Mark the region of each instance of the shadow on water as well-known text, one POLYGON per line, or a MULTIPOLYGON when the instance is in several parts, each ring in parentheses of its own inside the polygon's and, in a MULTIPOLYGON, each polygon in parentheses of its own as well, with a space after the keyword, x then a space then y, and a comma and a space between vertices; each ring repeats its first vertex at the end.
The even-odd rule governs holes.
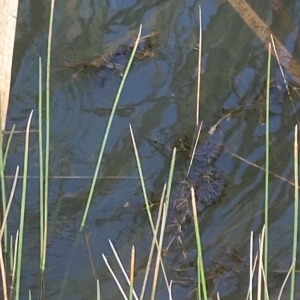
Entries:
MULTIPOLYGON (((53 68, 51 84, 51 133, 50 176, 61 176, 50 180, 49 199, 49 240, 45 286, 46 299, 94 299, 96 294, 96 278, 99 278, 104 299, 116 299, 120 296, 101 256, 103 252, 116 268, 107 239, 112 240, 125 266, 129 266, 131 245, 136 245, 137 257, 136 288, 140 290, 151 243, 151 233, 146 214, 128 127, 129 122, 133 126, 140 154, 148 191, 155 198, 159 195, 167 179, 172 147, 176 145, 179 149, 176 165, 164 253, 168 276, 174 281, 173 290, 174 299, 186 299, 196 288, 196 249, 189 200, 189 187, 193 185, 196 191, 209 293, 213 298, 219 290, 222 299, 245 299, 248 285, 249 232, 253 230, 257 240, 263 224, 264 194, 264 172, 237 158, 232 153, 264 168, 265 143, 264 104, 267 53, 264 46, 228 3, 223 1, 202 1, 203 23, 203 61, 200 117, 205 124, 189 179, 185 178, 188 160, 186 156, 194 133, 197 71, 198 1, 91 1, 83 3, 74 0, 56 2, 53 42, 53 68), (135 59, 117 109, 88 217, 86 234, 77 234, 80 224, 97 158, 111 106, 121 79, 119 66, 127 65, 128 51, 141 22, 145 36, 156 30, 160 37, 151 54, 143 60, 135 59), (209 135, 210 128, 218 123, 215 132, 209 135), (95 68, 95 57, 102 61, 95 68)), ((28 0, 29 6, 21 5, 19 15, 27 17, 18 19, 15 59, 16 75, 12 89, 7 129, 15 122, 18 130, 24 130, 30 109, 37 111, 38 87, 38 56, 45 58, 48 26, 46 22, 30 27, 43 11, 29 10, 36 1, 28 0)), ((270 265, 269 283, 272 296, 277 295, 285 274, 291 262, 293 199, 293 185, 271 175, 270 182, 270 265)), ((296 89, 292 94, 296 111, 292 107, 274 60, 272 70, 273 83, 271 93, 270 131, 271 139, 271 171, 291 181, 293 177, 292 153, 293 128, 297 121, 299 103, 296 89)), ((38 179, 29 179, 25 234, 24 265, 22 276, 23 292, 39 290, 38 272, 39 232, 38 179)), ((290 39, 300 12, 296 0, 286 5, 278 1, 266 2, 252 1, 254 10, 270 27, 295 58, 299 60, 299 38, 290 39)), ((7 174, 12 174, 16 165, 22 166, 24 135, 19 133, 13 140, 7 164, 7 174)), ((38 176, 38 152, 37 133, 31 134, 29 175, 38 176)), ((20 190, 19 189, 9 222, 11 234, 18 225, 20 190)), ((158 299, 166 299, 167 292, 161 283, 158 299)), ((37 113, 31 127, 37 130, 37 113)), ((140 51, 145 51, 147 45, 140 45, 140 51)))

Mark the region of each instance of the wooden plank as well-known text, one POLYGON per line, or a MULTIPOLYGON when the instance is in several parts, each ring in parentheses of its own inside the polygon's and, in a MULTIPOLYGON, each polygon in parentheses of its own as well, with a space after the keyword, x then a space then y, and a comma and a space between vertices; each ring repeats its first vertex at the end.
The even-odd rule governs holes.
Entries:
POLYGON ((0 15, 0 75, 0 101, 1 126, 3 132, 5 127, 9 98, 11 78, 11 70, 12 64, 14 43, 18 4, 18 0, 0 0, 0 8, 1 6, 0 15))
MULTIPOLYGON (((290 74, 294 78, 292 79, 300 85, 300 64, 295 60, 291 54, 279 40, 264 22, 260 18, 250 6, 248 3, 243 0, 227 0, 244 21, 252 30, 261 41, 265 44, 266 48, 268 48, 268 43, 271 42, 271 34, 273 35, 274 41, 279 58, 281 64, 290 74)), ((272 53, 275 57, 275 54, 272 48, 272 53)))

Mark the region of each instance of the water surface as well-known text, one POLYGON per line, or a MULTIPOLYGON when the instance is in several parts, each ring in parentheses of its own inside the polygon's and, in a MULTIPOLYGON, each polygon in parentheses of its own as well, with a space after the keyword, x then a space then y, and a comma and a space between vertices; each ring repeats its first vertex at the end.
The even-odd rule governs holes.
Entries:
MULTIPOLYGON (((195 128, 195 103, 197 88, 197 47, 199 31, 198 1, 113 1, 65 1, 56 3, 53 30, 51 96, 51 139, 49 205, 49 235, 45 291, 47 299, 90 299, 96 296, 96 278, 100 279, 103 299, 119 299, 120 294, 102 259, 103 252, 118 271, 108 240, 113 242, 125 266, 129 266, 131 246, 135 244, 137 256, 136 289, 140 290, 151 242, 151 231, 146 213, 128 126, 132 124, 140 154, 149 197, 160 193, 167 179, 172 149, 179 137, 186 136, 191 142, 195 128), (82 70, 66 67, 80 63, 88 64, 99 54, 109 58, 134 41, 140 24, 143 24, 143 36, 158 30, 159 42, 154 50, 154 57, 134 61, 116 112, 88 217, 84 235, 78 232, 109 113, 121 79, 120 73, 115 69, 82 70)), ((203 123, 203 134, 188 181, 196 184, 205 265, 207 269, 208 289, 213 299, 219 291, 222 299, 245 299, 248 284, 249 235, 253 230, 256 244, 264 221, 264 172, 237 158, 234 154, 262 167, 265 163, 265 142, 264 107, 260 99, 264 97, 267 62, 267 54, 265 46, 226 1, 200 1, 202 9, 203 40, 200 119, 203 123), (214 134, 208 135, 209 129, 234 108, 236 111, 220 122, 214 134)), ((22 275, 22 290, 26 296, 29 288, 37 296, 39 289, 38 270, 39 238, 39 182, 34 176, 38 175, 37 107, 38 95, 38 57, 41 56, 45 67, 46 60, 49 2, 32 0, 20 3, 16 40, 11 98, 8 116, 7 131, 15 124, 18 130, 24 130, 30 111, 34 110, 30 148, 30 162, 26 214, 24 261, 22 275)), ((186 178, 187 160, 181 152, 177 156, 165 245, 166 249, 165 261, 168 277, 173 280, 173 299, 193 298, 193 292, 196 287, 196 247, 192 221, 182 219, 189 208, 186 178)), ((281 179, 270 175, 270 238, 269 280, 271 299, 277 295, 291 261, 293 202, 294 186, 281 179)), ((299 104, 297 92, 292 90, 295 111, 285 90, 275 59, 273 59, 270 122, 270 169, 287 180, 293 181, 293 130, 297 120, 299 104)), ((287 6, 283 3, 253 0, 250 5, 290 51, 295 59, 299 59, 299 40, 289 38, 299 27, 299 3, 291 0, 287 6)), ((17 165, 23 166, 24 133, 18 133, 13 140, 7 164, 7 174, 12 174, 17 165)), ((14 233, 18 225, 21 187, 20 181, 9 222, 10 233, 14 233)), ((162 280, 158 292, 158 299, 166 299, 167 292, 162 280)), ((118 57, 120 64, 126 65, 129 55, 125 54, 118 57)))

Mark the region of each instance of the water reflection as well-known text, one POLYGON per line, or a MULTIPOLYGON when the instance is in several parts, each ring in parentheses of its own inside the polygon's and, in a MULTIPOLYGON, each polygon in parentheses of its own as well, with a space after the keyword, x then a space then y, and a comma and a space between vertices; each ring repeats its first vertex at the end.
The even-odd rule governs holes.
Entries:
MULTIPOLYGON (((104 252, 114 264, 107 239, 112 240, 126 266, 133 243, 137 249, 137 291, 141 286, 148 252, 151 242, 151 232, 143 206, 143 199, 127 123, 132 124, 140 152, 148 193, 159 194, 167 179, 171 150, 180 136, 186 136, 191 142, 194 134, 197 52, 195 48, 198 42, 198 1, 130 1, 89 1, 84 3, 72 0, 56 3, 54 27, 51 103, 51 175, 67 176, 63 179, 52 179, 50 189, 50 229, 46 291, 46 299, 92 298, 96 293, 95 277, 100 279, 104 299, 117 299, 119 295, 100 255, 104 252), (113 124, 88 218, 86 236, 77 234, 90 185, 93 173, 111 106, 121 79, 114 69, 81 70, 74 79, 74 70, 62 68, 66 62, 89 62, 98 54, 107 57, 122 47, 130 45, 135 38, 139 23, 143 23, 145 36, 157 29, 160 37, 154 56, 143 60, 135 60, 122 94, 113 124), (160 147, 153 146, 155 140, 160 147)), ((204 123, 203 138, 199 145, 190 178, 185 180, 187 158, 178 153, 166 241, 166 265, 169 278, 174 280, 174 299, 185 299, 195 288, 196 271, 195 262, 196 253, 193 225, 189 216, 188 185, 198 183, 198 198, 205 262, 209 279, 209 290, 212 296, 220 290, 222 299, 245 298, 248 282, 248 242, 251 229, 257 238, 263 224, 264 172, 230 154, 233 153, 263 167, 265 148, 264 108, 263 104, 267 54, 263 45, 228 3, 223 1, 202 2, 204 38, 203 50, 206 66, 202 75, 201 106, 200 118, 204 123), (218 123, 215 132, 210 136, 209 129, 218 123), (213 193, 217 196, 211 201, 205 202, 213 193), (239 112, 223 118, 235 109, 239 112)), ((13 87, 7 129, 15 122, 19 129, 24 129, 29 111, 37 106, 37 68, 39 54, 44 60, 46 51, 47 22, 36 22, 49 5, 45 2, 38 11, 28 9, 36 3, 30 0, 30 6, 21 5, 19 15, 28 16, 18 20, 15 62, 16 74, 13 87), (25 32, 25 24, 36 24, 25 32)), ((293 186, 271 175, 270 180, 270 287, 275 294, 283 276, 274 272, 279 269, 287 269, 290 263, 291 225, 293 186)), ((282 80, 275 73, 277 68, 274 61, 271 74, 281 89, 276 89, 271 104, 271 171, 291 181, 293 177, 292 156, 292 131, 297 120, 298 94, 294 95, 296 114, 282 85, 282 80)), ((26 237, 38 248, 38 181, 30 178, 28 189, 27 226, 26 237)), ((23 286, 24 294, 31 286, 37 287, 38 268, 33 268, 32 247, 25 245, 24 256, 23 286)), ((14 140, 7 164, 7 173, 11 173, 17 163, 22 165, 24 136, 20 134, 14 140)), ((32 133, 30 174, 38 175, 37 135, 32 133)), ((271 23, 283 43, 294 28, 281 29, 279 19, 275 14, 271 23)), ((253 6, 260 16, 268 16, 266 10, 275 11, 273 6, 254 1, 253 6)), ((18 201, 16 201, 10 225, 12 233, 18 223, 18 201)), ((167 292, 161 283, 158 298, 163 300, 167 292)), ((289 15, 296 2, 291 1, 284 12, 289 15)), ((126 64, 129 54, 124 54, 120 64, 126 64)), ((32 127, 37 129, 37 113, 32 127)), ((295 59, 298 52, 296 42, 295 59)))

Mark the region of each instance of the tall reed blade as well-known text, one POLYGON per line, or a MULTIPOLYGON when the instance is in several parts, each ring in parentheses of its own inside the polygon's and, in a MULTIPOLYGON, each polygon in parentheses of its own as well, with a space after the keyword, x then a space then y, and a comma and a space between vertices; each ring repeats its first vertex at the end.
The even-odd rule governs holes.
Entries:
POLYGON ((45 174, 44 181, 45 179, 44 196, 44 211, 43 240, 40 242, 43 243, 42 259, 41 268, 42 274, 44 273, 46 260, 47 233, 48 215, 48 201, 49 171, 49 167, 50 145, 50 75, 51 53, 52 36, 53 22, 54 10, 55 0, 52 0, 51 3, 49 24, 48 37, 47 61, 46 82, 46 132, 45 143, 46 141, 45 150, 45 174))
POLYGON ((86 219, 91 201, 93 196, 96 181, 102 160, 107 140, 110 130, 111 126, 114 116, 119 100, 125 82, 127 77, 134 57, 138 46, 141 34, 142 26, 141 24, 139 31, 135 44, 128 63, 126 68, 121 82, 117 92, 109 118, 105 132, 99 155, 92 182, 87 202, 82 220, 80 228, 80 231, 82 231, 85 224, 86 219))
MULTIPOLYGON (((268 275, 268 221, 269 199, 269 147, 269 103, 270 93, 269 95, 270 89, 270 82, 271 60, 271 45, 269 42, 268 49, 268 57, 267 76, 266 99, 266 138, 265 143, 266 143, 265 174, 265 212, 264 221, 265 227, 264 250, 264 261, 265 279, 267 283, 268 275)), ((266 291, 265 290, 264 299, 266 299, 266 291)))
POLYGON ((198 57, 198 68, 197 87, 197 94, 196 113, 196 127, 200 126, 199 125, 200 115, 200 93, 201 75, 201 61, 202 43, 202 24, 201 11, 201 7, 199 4, 199 38, 198 57))
POLYGON ((298 125, 295 126, 294 145, 294 169, 295 191, 295 201, 294 208, 295 206, 294 213, 294 223, 293 244, 293 248, 292 259, 293 265, 291 275, 291 283, 290 296, 290 300, 293 300, 295 295, 295 274, 296 270, 297 252, 297 248, 298 240, 297 242, 298 230, 298 215, 299 203, 298 205, 299 199, 299 180, 298 173, 299 175, 298 164, 298 125))
POLYGON ((25 207, 26 198, 27 184, 28 165, 29 147, 29 136, 31 121, 33 113, 33 111, 31 111, 28 121, 26 131, 25 143, 24 154, 24 159, 23 182, 22 192, 21 207, 20 215, 19 236, 18 248, 17 259, 16 281, 15 300, 19 300, 20 292, 21 266, 22 268, 22 250, 23 246, 24 230, 25 207))
POLYGON ((200 235, 200 231, 198 222, 198 218, 196 204, 196 200, 194 188, 192 186, 191 190, 192 208, 192 209, 195 228, 196 241, 197 247, 197 268, 198 276, 197 283, 198 297, 197 299, 201 300, 201 291, 202 291, 204 299, 208 300, 208 298, 206 286, 206 280, 204 270, 201 241, 200 235))
POLYGON ((39 139, 39 170, 40 192, 40 269, 43 269, 43 261, 44 239, 44 186, 44 172, 43 151, 43 135, 42 114, 42 66, 41 57, 39 57, 39 95, 38 112, 39 134, 38 133, 39 139))

